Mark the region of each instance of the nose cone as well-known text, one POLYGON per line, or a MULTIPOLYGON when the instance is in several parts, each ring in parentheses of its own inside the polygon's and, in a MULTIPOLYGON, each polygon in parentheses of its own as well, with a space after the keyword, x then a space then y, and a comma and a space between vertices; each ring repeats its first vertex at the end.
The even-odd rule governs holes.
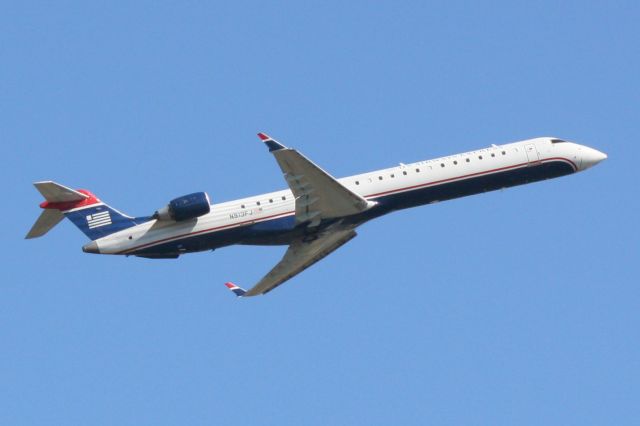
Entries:
POLYGON ((88 243, 82 247, 83 252, 88 253, 90 253, 99 254, 100 252, 98 245, 95 241, 90 241, 92 242, 88 243))
POLYGON ((581 169, 585 170, 595 165, 608 158, 606 154, 595 149, 587 147, 582 149, 582 160, 581 169))

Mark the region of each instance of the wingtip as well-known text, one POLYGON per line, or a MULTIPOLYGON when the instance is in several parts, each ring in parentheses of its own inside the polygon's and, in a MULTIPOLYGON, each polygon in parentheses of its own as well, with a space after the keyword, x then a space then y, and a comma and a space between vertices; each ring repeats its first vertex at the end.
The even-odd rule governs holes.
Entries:
POLYGON ((262 133, 258 133, 258 137, 266 144, 269 149, 270 152, 281 150, 286 148, 285 146, 276 141, 271 137, 261 132, 262 133))
POLYGON ((235 284, 231 282, 228 282, 224 284, 228 289, 234 293, 237 297, 243 297, 246 292, 245 290, 235 284))

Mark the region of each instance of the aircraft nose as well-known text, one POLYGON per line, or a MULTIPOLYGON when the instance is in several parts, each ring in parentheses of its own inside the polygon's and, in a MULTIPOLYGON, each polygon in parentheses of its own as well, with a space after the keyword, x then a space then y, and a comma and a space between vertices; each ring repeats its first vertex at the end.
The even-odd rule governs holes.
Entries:
POLYGON ((85 244, 82 248, 83 252, 88 253, 90 253, 99 254, 100 252, 98 245, 96 241, 92 241, 89 243, 85 244))
POLYGON ((583 171, 595 165, 608 158, 606 154, 593 148, 585 147, 582 151, 582 162, 581 167, 583 171))

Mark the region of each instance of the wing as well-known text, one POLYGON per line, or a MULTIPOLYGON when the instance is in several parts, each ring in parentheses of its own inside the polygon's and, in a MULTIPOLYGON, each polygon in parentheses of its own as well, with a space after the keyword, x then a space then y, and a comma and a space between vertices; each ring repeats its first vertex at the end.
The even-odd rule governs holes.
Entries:
POLYGON ((373 206, 375 202, 368 201, 343 185, 333 177, 297 151, 284 146, 265 134, 259 132, 260 137, 274 155, 295 198, 295 211, 296 224, 307 223, 311 226, 318 226, 322 219, 334 218, 352 215, 362 212, 373 206))
POLYGON ((245 292, 240 288, 231 283, 227 283, 227 287, 237 295, 246 297, 258 295, 267 293, 328 255, 346 243, 357 235, 355 231, 351 229, 346 230, 330 231, 320 235, 315 239, 311 241, 306 241, 303 239, 296 240, 290 245, 281 261, 251 289, 245 292))

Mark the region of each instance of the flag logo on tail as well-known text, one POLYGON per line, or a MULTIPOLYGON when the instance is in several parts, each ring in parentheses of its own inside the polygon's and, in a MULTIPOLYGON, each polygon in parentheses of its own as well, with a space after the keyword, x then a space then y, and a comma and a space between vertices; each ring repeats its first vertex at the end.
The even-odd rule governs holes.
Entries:
POLYGON ((93 215, 87 215, 86 218, 89 229, 91 229, 103 226, 113 224, 108 210, 102 212, 91 214, 93 215))

